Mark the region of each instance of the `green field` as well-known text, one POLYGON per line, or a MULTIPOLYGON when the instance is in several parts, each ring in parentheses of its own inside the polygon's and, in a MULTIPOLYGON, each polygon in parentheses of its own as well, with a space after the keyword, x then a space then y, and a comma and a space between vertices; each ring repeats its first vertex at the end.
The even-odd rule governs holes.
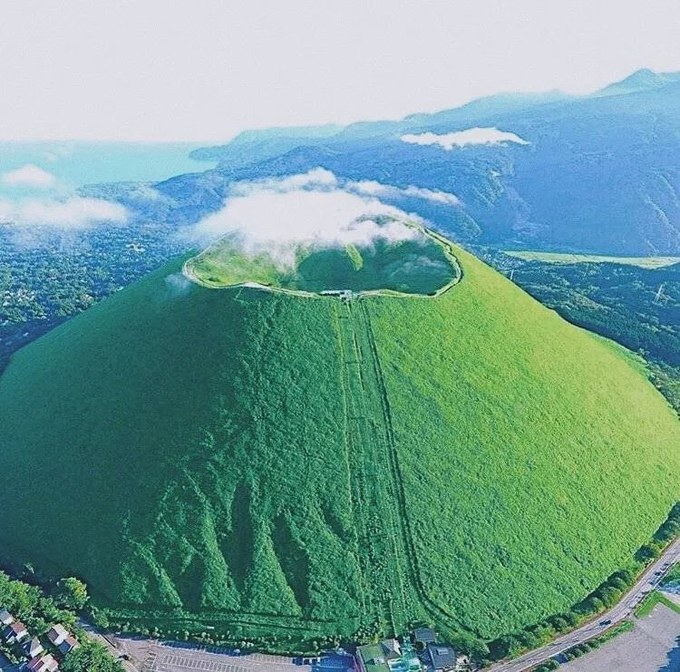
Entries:
POLYGON ((204 286, 212 288, 225 288, 250 283, 302 293, 314 293, 337 290, 349 290, 356 292, 388 291, 409 294, 432 295, 458 279, 458 268, 447 243, 435 235, 411 225, 409 233, 414 237, 396 242, 378 237, 369 245, 349 244, 343 247, 311 245, 279 248, 274 255, 269 252, 245 253, 232 237, 225 237, 185 263, 184 271, 187 275, 204 286))
POLYGON ((436 298, 367 295, 351 301, 235 287, 217 291, 183 280, 179 260, 68 322, 19 352, 0 380, 0 490, 12 504, 11 515, 0 515, 0 560, 58 576, 73 574, 87 580, 95 603, 117 622, 199 632, 206 628, 226 639, 262 637, 270 648, 294 648, 327 638, 398 632, 415 620, 435 623, 444 636, 465 631, 489 639, 570 607, 631 558, 635 550, 651 536, 680 495, 680 423, 664 399, 648 382, 641 362, 619 347, 573 327, 463 250, 455 248, 463 279, 436 298))
POLYGON ((658 591, 654 590, 640 604, 635 611, 635 616, 638 618, 643 618, 650 615, 656 606, 660 604, 677 613, 680 614, 680 605, 670 599, 658 591))
POLYGON ((519 251, 507 250, 503 252, 508 255, 529 261, 539 261, 551 263, 569 264, 582 263, 608 263, 630 265, 651 269, 664 267, 680 263, 680 257, 627 257, 581 254, 558 253, 531 251, 519 251))

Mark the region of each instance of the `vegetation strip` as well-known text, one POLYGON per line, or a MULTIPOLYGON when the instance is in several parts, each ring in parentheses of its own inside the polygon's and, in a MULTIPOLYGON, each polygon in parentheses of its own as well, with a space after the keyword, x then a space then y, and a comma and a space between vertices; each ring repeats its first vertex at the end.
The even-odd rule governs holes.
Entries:
POLYGON ((680 614, 680 605, 668 598, 656 589, 650 593, 635 611, 635 617, 642 618, 650 614, 658 604, 661 604, 675 612, 680 614))

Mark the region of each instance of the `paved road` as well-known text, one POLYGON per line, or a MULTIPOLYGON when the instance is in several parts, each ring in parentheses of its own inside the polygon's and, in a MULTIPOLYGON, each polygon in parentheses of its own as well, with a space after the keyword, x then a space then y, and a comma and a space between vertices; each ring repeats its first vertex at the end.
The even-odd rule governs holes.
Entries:
POLYGON ((680 672, 680 615, 661 604, 657 604, 651 614, 637 621, 633 630, 620 634, 605 645, 581 657, 560 666, 558 672, 680 672))
POLYGON ((594 621, 586 624, 580 628, 558 638, 542 648, 531 651, 511 661, 499 663, 487 669, 491 672, 522 672, 540 664, 572 647, 589 640, 603 633, 615 624, 624 620, 629 617, 637 606, 649 592, 656 588, 673 565, 680 562, 680 539, 677 539, 644 573, 635 585, 618 604, 608 611, 603 613, 594 621), (611 624, 601 625, 602 622, 609 620, 611 624))

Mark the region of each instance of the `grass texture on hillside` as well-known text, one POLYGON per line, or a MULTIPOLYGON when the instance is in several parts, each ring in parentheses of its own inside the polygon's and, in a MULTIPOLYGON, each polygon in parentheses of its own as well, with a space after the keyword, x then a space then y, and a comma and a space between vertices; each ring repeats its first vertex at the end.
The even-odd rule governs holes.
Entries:
POLYGON ((398 632, 415 620, 435 623, 444 635, 465 630, 488 639, 569 607, 621 566, 654 531, 680 495, 680 423, 666 402, 646 380, 641 365, 624 350, 573 327, 464 251, 455 249, 464 275, 459 283, 434 299, 368 295, 346 303, 332 297, 302 297, 241 287, 216 291, 185 281, 177 261, 20 350, 0 380, 0 490, 12 504, 11 515, 0 515, 0 557, 60 576, 74 574, 88 581, 96 603, 120 620, 211 629, 231 637, 257 635, 290 645, 323 636, 351 637, 358 631, 398 632))

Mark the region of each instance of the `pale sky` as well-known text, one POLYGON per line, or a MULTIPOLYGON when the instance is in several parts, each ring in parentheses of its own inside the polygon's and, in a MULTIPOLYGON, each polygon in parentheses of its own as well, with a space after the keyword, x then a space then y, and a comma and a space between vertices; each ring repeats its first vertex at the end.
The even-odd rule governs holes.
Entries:
POLYGON ((394 118, 410 113, 452 107, 476 97, 500 91, 560 89, 586 93, 644 66, 661 71, 680 70, 680 2, 673 0, 239 0, 0 0, 0 140, 22 139, 225 140, 244 128, 394 118))

